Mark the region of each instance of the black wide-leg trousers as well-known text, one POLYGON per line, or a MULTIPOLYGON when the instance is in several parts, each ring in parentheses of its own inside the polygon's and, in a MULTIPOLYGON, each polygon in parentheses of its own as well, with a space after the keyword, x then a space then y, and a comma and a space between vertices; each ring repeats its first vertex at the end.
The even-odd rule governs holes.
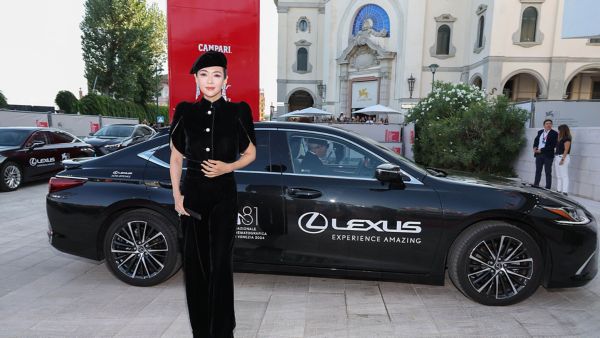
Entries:
POLYGON ((235 181, 232 176, 213 178, 186 178, 184 184, 184 204, 186 208, 200 214, 201 220, 195 217, 181 216, 181 221, 183 236, 182 240, 183 266, 188 309, 190 321, 194 337, 215 338, 233 337, 233 331, 235 326, 233 278, 233 247, 235 234, 237 211, 237 197, 235 181))

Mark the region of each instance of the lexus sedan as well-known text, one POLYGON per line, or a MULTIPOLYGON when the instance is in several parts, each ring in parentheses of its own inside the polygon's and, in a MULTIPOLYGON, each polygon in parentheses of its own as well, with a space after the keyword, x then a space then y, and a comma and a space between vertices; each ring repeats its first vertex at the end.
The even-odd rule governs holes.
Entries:
MULTIPOLYGON (((257 160, 236 174, 239 208, 234 256, 236 270, 245 271, 395 280, 442 285, 447 270, 451 280, 461 292, 475 301, 487 305, 509 305, 527 298, 541 285, 548 288, 582 286, 597 274, 597 244, 596 223, 592 215, 580 205, 565 196, 513 180, 490 177, 483 178, 431 168, 422 168, 374 141, 337 128, 301 123, 262 122, 256 124, 257 160), (322 165, 318 170, 303 163, 308 154, 313 162, 317 152, 322 165)), ((48 233, 51 245, 64 252, 97 260, 105 259, 108 267, 116 277, 132 285, 149 286, 161 283, 174 274, 180 266, 178 217, 174 210, 168 165, 170 153, 168 135, 159 135, 150 140, 109 155, 87 161, 71 161, 65 170, 51 180, 47 197, 48 233)))
POLYGON ((91 133, 90 136, 86 137, 85 141, 94 147, 97 156, 101 156, 126 147, 132 145, 145 141, 153 137, 156 131, 150 127, 142 124, 112 124, 103 127, 95 133, 91 133))
POLYGON ((9 191, 16 190, 23 182, 43 179, 47 179, 63 169, 63 161, 72 158, 93 156, 94 152, 91 146, 69 133, 57 129, 34 127, 1 127, 0 132, 0 191, 9 191))

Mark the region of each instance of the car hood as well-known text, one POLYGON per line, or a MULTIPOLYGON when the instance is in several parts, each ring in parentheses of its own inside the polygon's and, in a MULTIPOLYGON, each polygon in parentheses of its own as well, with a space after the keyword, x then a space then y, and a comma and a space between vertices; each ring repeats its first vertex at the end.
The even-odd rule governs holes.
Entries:
POLYGON ((127 139, 127 138, 118 137, 112 138, 111 138, 110 138, 88 137, 90 138, 85 138, 84 141, 85 142, 93 146, 101 146, 120 143, 127 139))
POLYGON ((551 190, 540 187, 533 186, 532 184, 525 182, 519 178, 509 178, 492 175, 478 174, 451 170, 447 170, 448 176, 441 179, 453 182, 468 185, 507 191, 505 190, 517 191, 523 193, 528 193, 537 196, 539 201, 546 205, 569 205, 582 207, 579 203, 563 195, 551 190))

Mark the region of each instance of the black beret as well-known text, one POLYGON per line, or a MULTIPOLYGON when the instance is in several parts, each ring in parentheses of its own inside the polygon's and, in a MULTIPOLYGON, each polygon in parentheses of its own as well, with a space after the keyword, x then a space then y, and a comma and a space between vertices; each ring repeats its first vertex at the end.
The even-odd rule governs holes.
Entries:
POLYGON ((194 63, 190 71, 190 74, 196 74, 200 70, 207 67, 215 66, 219 66, 225 69, 227 68, 227 60, 224 54, 220 52, 214 51, 208 51, 199 56, 194 63))
POLYGON ((314 138, 307 138, 306 141, 309 144, 315 144, 324 145, 328 145, 328 142, 326 140, 314 138))

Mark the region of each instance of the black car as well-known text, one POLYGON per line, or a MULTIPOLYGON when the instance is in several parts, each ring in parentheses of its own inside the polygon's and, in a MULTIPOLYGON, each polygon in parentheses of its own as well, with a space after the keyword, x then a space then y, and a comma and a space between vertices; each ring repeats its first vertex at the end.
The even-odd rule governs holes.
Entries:
POLYGON ((145 141, 153 137, 156 132, 153 128, 142 124, 112 124, 103 127, 96 132, 85 138, 85 141, 93 146, 98 157, 126 147, 132 145, 145 141))
POLYGON ((62 162, 70 158, 94 156, 94 152, 90 145, 85 143, 76 137, 64 131, 49 128, 29 127, 1 127, 0 132, 0 191, 11 191, 16 189, 24 182, 47 178, 64 169, 62 162))
MULTIPOLYGON (((597 246, 596 223, 591 214, 576 202, 554 192, 507 179, 485 180, 435 169, 424 169, 371 140, 336 128, 308 124, 256 123, 257 159, 251 165, 235 173, 238 186, 239 211, 234 259, 237 271, 272 272, 396 280, 443 285, 446 268, 456 288, 475 301, 490 305, 507 305, 526 299, 541 284, 548 288, 581 286, 590 281, 597 273, 597 246), (308 143, 317 140, 328 149, 322 159, 323 173, 308 172, 303 165, 308 143)), ((50 243, 61 251, 97 260, 105 259, 109 268, 118 278, 132 285, 148 286, 160 283, 175 273, 179 267, 178 242, 178 218, 174 210, 168 166, 170 151, 167 135, 163 135, 113 154, 81 163, 72 163, 51 181, 47 202, 50 243)))

